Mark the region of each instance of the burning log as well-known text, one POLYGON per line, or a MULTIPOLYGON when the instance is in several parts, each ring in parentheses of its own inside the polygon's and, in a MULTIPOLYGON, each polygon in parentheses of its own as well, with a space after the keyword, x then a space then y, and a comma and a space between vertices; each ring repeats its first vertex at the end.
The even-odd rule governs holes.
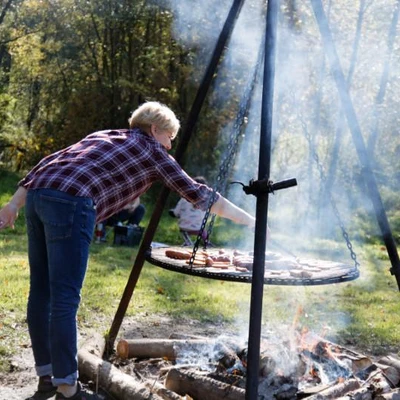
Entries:
POLYGON ((296 397, 297 399, 310 398, 310 396, 315 395, 320 392, 331 387, 331 385, 327 384, 319 384, 321 385, 307 387, 297 392, 296 397))
POLYGON ((260 375, 264 377, 266 377, 272 373, 275 373, 276 368, 276 364, 274 358, 270 355, 265 353, 260 355, 260 375))
POLYGON ((378 369, 375 374, 371 374, 371 375, 366 382, 366 384, 368 383, 371 390, 372 390, 376 393, 386 393, 391 391, 392 387, 391 383, 387 378, 382 371, 378 369))
POLYGON ((245 400, 245 390, 213 379, 205 376, 202 376, 193 372, 189 372, 179 371, 173 368, 167 375, 165 382, 166 388, 183 396, 188 395, 196 399, 219 400, 223 399, 226 400, 245 400))
POLYGON ((392 391, 387 393, 381 394, 379 394, 373 399, 378 400, 400 400, 400 389, 396 389, 392 391))
POLYGON ((332 377, 339 378, 346 378, 350 376, 351 372, 347 366, 341 363, 336 359, 331 357, 327 357, 323 355, 320 355, 308 350, 304 350, 301 352, 301 356, 306 357, 312 361, 312 362, 316 362, 319 367, 317 369, 321 368, 329 371, 332 377))
POLYGON ((353 391, 360 388, 360 383, 355 379, 349 379, 343 382, 338 383, 314 395, 307 398, 307 400, 321 400, 336 399, 345 396, 348 392, 353 391))
POLYGON ((336 356, 343 361, 349 361, 351 364, 351 368, 353 373, 356 373, 368 367, 372 364, 372 362, 368 357, 361 355, 356 355, 341 353, 342 354, 336 356))
POLYGON ((279 388, 274 394, 274 398, 277 400, 291 400, 298 397, 296 397, 297 389, 295 386, 286 383, 279 387, 279 388))
POLYGON ((348 393, 347 394, 347 395, 336 400, 369 400, 376 399, 376 398, 371 390, 367 387, 363 387, 359 389, 348 393))
POLYGON ((223 367, 227 368, 235 364, 238 358, 234 352, 221 343, 207 339, 194 339, 188 340, 180 339, 130 339, 132 340, 121 339, 117 345, 117 354, 121 359, 134 358, 166 358, 169 360, 175 360, 180 357, 185 353, 189 351, 198 353, 202 353, 206 350, 213 352, 216 358, 223 367))
POLYGON ((357 373, 356 377, 360 379, 370 386, 370 389, 375 391, 377 393, 383 393, 388 392, 395 387, 394 382, 399 379, 399 374, 397 370, 393 367, 387 366, 380 364, 374 363, 365 369, 357 373))
MULTIPOLYGON (((399 376, 394 378, 393 374, 390 379, 392 382, 394 386, 398 385, 400 380, 400 360, 394 357, 389 355, 378 360, 377 364, 381 366, 383 365, 385 366, 389 366, 393 368, 398 372, 399 376)), ((386 375, 386 371, 384 369, 384 371, 386 375)))
POLYGON ((312 346, 315 350, 316 354, 325 358, 335 360, 342 365, 351 365, 351 370, 355 375, 360 371, 364 370, 373 364, 372 363, 371 359, 364 355, 343 347, 337 344, 335 344, 319 337, 314 334, 309 333, 309 338, 305 339, 312 342, 314 341, 317 343, 312 346))
POLYGON ((397 386, 400 381, 400 371, 394 367, 393 366, 376 363, 377 367, 381 369, 382 373, 393 389, 397 386))

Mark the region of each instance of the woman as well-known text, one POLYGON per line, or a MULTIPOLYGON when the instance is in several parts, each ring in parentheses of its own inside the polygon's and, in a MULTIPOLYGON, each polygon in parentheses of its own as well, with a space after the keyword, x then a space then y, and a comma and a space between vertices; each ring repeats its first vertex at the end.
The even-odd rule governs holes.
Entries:
MULTIPOLYGON (((80 293, 86 271, 90 245, 96 223, 104 220, 121 210, 149 189, 153 182, 159 180, 198 208, 206 210, 211 190, 208 186, 198 183, 186 174, 168 151, 181 126, 174 113, 166 106, 157 102, 146 102, 134 111, 129 121, 130 129, 106 130, 92 133, 77 143, 44 158, 19 182, 19 186, 12 198, 0 211, 0 228, 13 227, 20 208, 25 206, 30 270, 30 288, 27 315, 28 324, 37 373, 39 377, 38 392, 52 391, 57 388, 56 400, 67 399, 86 399, 95 398, 85 393, 78 381, 76 317, 80 301, 80 293)), ((254 218, 219 195, 210 211, 240 224, 254 226, 254 218)))

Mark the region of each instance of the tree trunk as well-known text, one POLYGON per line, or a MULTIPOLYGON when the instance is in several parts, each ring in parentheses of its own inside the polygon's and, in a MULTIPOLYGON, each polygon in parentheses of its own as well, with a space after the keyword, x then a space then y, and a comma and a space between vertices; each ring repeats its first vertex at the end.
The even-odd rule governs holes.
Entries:
POLYGON ((379 91, 375 99, 374 110, 374 122, 368 141, 367 147, 370 158, 374 161, 374 152, 376 144, 378 140, 378 124, 380 115, 379 108, 383 103, 388 83, 390 61, 393 50, 396 34, 400 10, 400 1, 398 0, 394 11, 391 23, 389 30, 388 41, 388 47, 387 52, 380 83, 379 91))
MULTIPOLYGON (((340 108, 333 148, 331 158, 330 156, 331 162, 327 174, 326 184, 324 189, 323 204, 320 206, 324 207, 329 202, 330 196, 335 180, 337 167, 344 130, 345 130, 345 122, 346 118, 341 105, 340 108)), ((360 3, 357 24, 349 68, 346 80, 348 88, 350 89, 351 84, 356 64, 359 47, 362 31, 362 26, 366 8, 366 0, 361 0, 360 3)))

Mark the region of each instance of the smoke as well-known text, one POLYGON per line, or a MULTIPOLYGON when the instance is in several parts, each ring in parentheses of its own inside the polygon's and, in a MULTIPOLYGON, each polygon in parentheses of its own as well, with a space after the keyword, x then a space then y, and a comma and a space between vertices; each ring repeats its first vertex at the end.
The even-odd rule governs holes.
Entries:
MULTIPOLYGON (((282 2, 279 15, 274 97, 272 150, 271 159, 271 180, 276 181, 296 176, 299 185, 271 196, 269 218, 275 232, 281 232, 290 237, 291 245, 301 249, 303 243, 293 244, 293 236, 312 239, 316 235, 322 238, 339 239, 342 234, 335 221, 339 216, 346 226, 355 226, 359 209, 372 219, 369 227, 373 236, 379 232, 361 174, 361 166, 346 119, 346 110, 342 109, 336 84, 326 57, 322 40, 311 2, 282 2), (336 204, 340 215, 332 211, 332 202, 336 204)), ((324 3, 325 11, 344 75, 347 80, 352 100, 366 144, 372 134, 371 129, 377 123, 376 100, 378 93, 385 93, 385 101, 395 101, 393 88, 399 85, 394 62, 394 52, 388 53, 392 18, 396 9, 394 1, 385 3, 384 7, 363 1, 357 2, 346 1, 339 4, 329 1, 324 3), (383 73, 389 61, 390 71, 388 82, 383 82, 383 73)), ((222 110, 225 104, 232 106, 235 95, 238 101, 243 94, 251 72, 255 65, 265 32, 265 14, 266 2, 254 0, 244 3, 223 56, 209 99, 210 106, 222 110)), ((174 28, 176 39, 180 44, 194 49, 203 67, 211 55, 232 4, 229 0, 197 2, 168 0, 174 16, 174 28)), ((249 117, 231 175, 232 179, 246 183, 258 177, 260 115, 262 94, 262 64, 249 113, 249 117)), ((399 117, 391 114, 387 121, 378 121, 385 129, 378 136, 388 135, 383 147, 375 147, 376 167, 382 166, 386 159, 380 160, 382 151, 389 151, 390 138, 399 117)), ((240 187, 233 187, 230 195, 235 202, 249 210, 254 210, 254 198, 244 196, 240 187)), ((222 153, 232 131, 232 124, 228 123, 219 134, 222 153)), ((196 70, 195 79, 202 76, 203 71, 196 70)))
MULTIPOLYGON (((210 55, 220 34, 230 9, 233 1, 223 0, 216 2, 212 0, 197 2, 173 0, 169 0, 171 10, 174 15, 174 26, 175 38, 180 44, 190 48, 196 49, 200 52, 200 56, 204 54, 210 55)), ((263 1, 255 1, 253 2, 245 2, 242 8, 238 19, 235 23, 234 29, 223 60, 224 64, 222 68, 228 68, 230 73, 239 63, 243 64, 242 68, 245 69, 251 65, 252 59, 258 47, 259 39, 262 35, 262 22, 261 24, 263 1)))
MULTIPOLYGON (((309 254, 352 264, 348 243, 343 237, 344 232, 353 241, 355 253, 367 235, 380 235, 375 213, 362 176, 362 167, 346 117, 346 110, 342 108, 336 83, 325 50, 311 2, 282 2, 278 26, 273 123, 272 151, 270 155, 262 153, 259 143, 262 91, 262 80, 259 75, 230 179, 248 184, 250 179, 258 179, 258 163, 260 155, 271 158, 271 180, 276 181, 295 177, 299 186, 277 192, 269 198, 268 219, 273 238, 292 252, 309 254)), ((378 179, 379 187, 392 185, 400 164, 394 156, 399 147, 396 136, 399 124, 398 97, 400 86, 398 39, 391 53, 389 48, 393 16, 396 11, 396 2, 354 2, 349 0, 339 2, 323 1, 334 42, 365 143, 371 142, 375 129, 379 142, 368 155, 378 179), (385 81, 385 67, 390 66, 385 81), (377 101, 379 92, 384 96, 377 101)), ((245 2, 235 26, 216 79, 210 101, 216 108, 232 103, 232 93, 241 98, 250 72, 255 65, 265 30, 265 1, 245 2)), ((170 2, 176 16, 175 32, 178 40, 185 45, 200 48, 199 56, 210 56, 231 5, 231 0, 197 2, 177 0, 170 2)), ((255 213, 255 197, 244 195, 240 185, 230 186, 228 196, 237 204, 255 213)), ((306 309, 318 290, 296 287, 284 291, 306 309)), ((290 323, 294 313, 276 316, 274 306, 264 310, 266 325, 271 326, 277 320, 290 323)), ((335 323, 331 336, 347 324, 347 316, 340 314, 335 323)), ((228 124, 220 134, 222 147, 232 133, 232 124, 228 124)), ((248 325, 247 303, 237 324, 246 330, 248 325)), ((246 246, 251 245, 252 236, 246 246)))

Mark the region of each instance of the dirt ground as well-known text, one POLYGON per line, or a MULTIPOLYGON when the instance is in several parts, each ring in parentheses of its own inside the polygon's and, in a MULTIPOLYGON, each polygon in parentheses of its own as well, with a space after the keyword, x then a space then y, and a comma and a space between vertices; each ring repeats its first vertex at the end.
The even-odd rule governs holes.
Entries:
MULTIPOLYGON (((229 328, 222 325, 208 325, 197 321, 187 320, 179 321, 173 320, 165 316, 159 316, 153 315, 136 319, 125 318, 122 325, 119 333, 119 337, 128 338, 167 338, 173 333, 210 337, 216 337, 223 333, 226 334, 229 328)), ((6 374, 0 374, 0 400, 25 400, 31 398, 35 393, 37 386, 37 378, 35 374, 33 358, 31 348, 21 347, 20 352, 13 357, 11 371, 6 374)), ((84 341, 94 331, 81 329, 80 334, 80 341, 84 341)), ((103 391, 99 390, 99 396, 105 400, 115 400, 112 396, 108 395, 103 391)), ((43 400, 47 397, 41 397, 35 396, 34 400, 43 400)))

